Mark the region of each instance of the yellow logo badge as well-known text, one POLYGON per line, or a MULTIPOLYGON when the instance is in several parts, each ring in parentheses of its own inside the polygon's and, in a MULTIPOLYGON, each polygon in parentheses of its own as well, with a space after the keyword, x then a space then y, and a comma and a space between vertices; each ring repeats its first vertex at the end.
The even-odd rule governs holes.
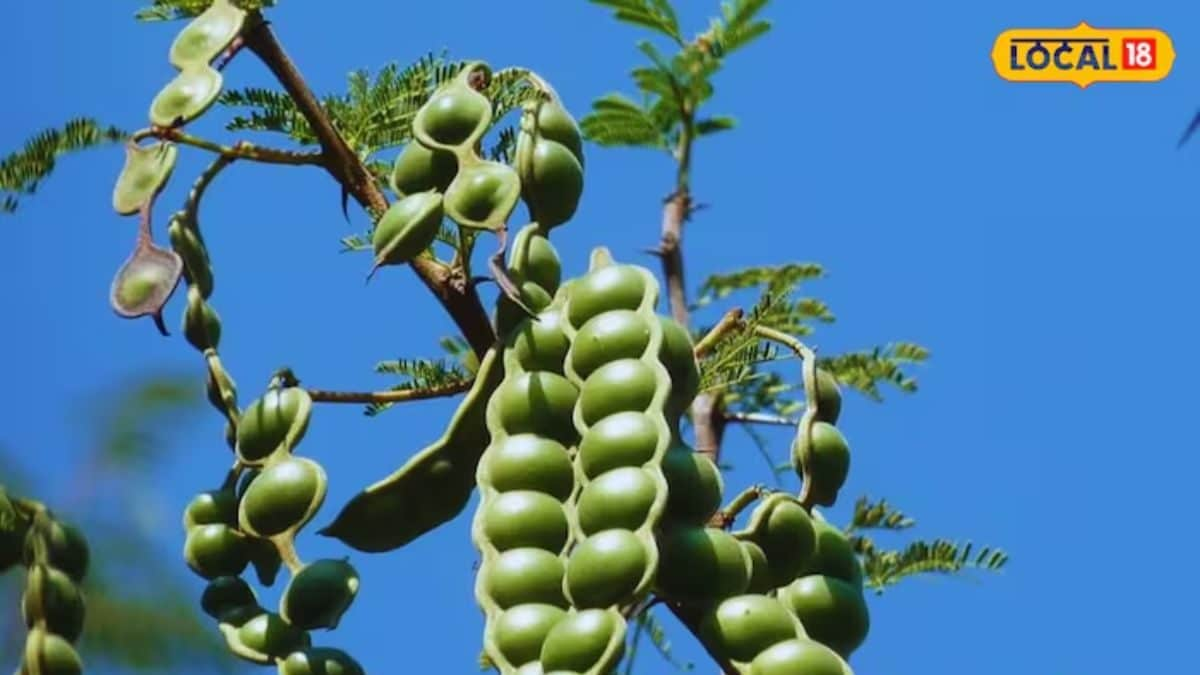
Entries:
POLYGON ((1152 29, 1097 29, 1082 22, 1071 29, 1016 29, 1002 32, 994 43, 991 55, 994 67, 1001 78, 1016 82, 1072 82, 1083 88, 1097 82, 1149 82, 1162 80, 1168 75, 1176 58, 1171 39, 1163 31, 1152 29))

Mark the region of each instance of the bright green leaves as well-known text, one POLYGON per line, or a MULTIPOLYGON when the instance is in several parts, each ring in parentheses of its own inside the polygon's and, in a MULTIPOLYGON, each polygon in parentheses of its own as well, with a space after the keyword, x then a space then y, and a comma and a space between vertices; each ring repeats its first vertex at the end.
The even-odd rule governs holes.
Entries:
MULTIPOLYGON (((199 16, 214 4, 213 0, 153 0, 153 4, 138 10, 135 14, 135 19, 148 22, 180 20, 199 16)), ((230 0, 230 4, 245 11, 258 10, 275 6, 277 0, 230 0)))
POLYGON ((654 118, 651 112, 621 94, 612 93, 604 96, 593 102, 593 112, 580 120, 580 127, 587 139, 602 146, 631 146, 650 147, 664 149, 668 148, 668 141, 661 126, 654 118))
POLYGON ((611 8, 616 18, 622 21, 654 30, 670 38, 674 41, 682 44, 683 40, 676 13, 669 0, 590 0, 592 3, 611 8))
POLYGON ((69 121, 61 128, 51 128, 43 130, 26 141, 23 148, 0 160, 0 213, 10 213, 15 211, 19 202, 18 196, 34 194, 41 182, 50 175, 61 157, 70 153, 123 141, 128 136, 127 132, 112 126, 104 126, 92 118, 80 117, 69 121))

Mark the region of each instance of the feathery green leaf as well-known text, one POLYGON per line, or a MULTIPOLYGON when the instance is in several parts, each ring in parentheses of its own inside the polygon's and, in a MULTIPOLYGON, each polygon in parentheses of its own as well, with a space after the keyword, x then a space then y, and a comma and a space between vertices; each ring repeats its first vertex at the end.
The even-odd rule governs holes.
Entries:
MULTIPOLYGON (((458 362, 445 359, 401 359, 380 362, 375 366, 375 373, 393 375, 403 378, 401 382, 391 387, 390 391, 408 391, 437 388, 469 382, 472 378, 472 374, 458 362)), ((366 406, 365 415, 374 416, 392 407, 393 403, 371 403, 366 406)))
POLYGON ((0 208, 0 212, 11 213, 17 209, 20 195, 34 195, 41 182, 51 174, 60 158, 66 154, 94 147, 120 142, 128 138, 128 133, 116 127, 103 125, 91 118, 79 117, 70 120, 60 128, 45 129, 26 141, 23 148, 0 160, 0 194, 3 198, 0 208))
MULTIPOLYGON (((180 20, 195 17, 211 6, 213 0, 154 0, 152 5, 140 9, 134 14, 137 20, 147 22, 180 20)), ((276 0, 231 0, 233 4, 247 11, 258 10, 272 7, 276 4, 276 0)))

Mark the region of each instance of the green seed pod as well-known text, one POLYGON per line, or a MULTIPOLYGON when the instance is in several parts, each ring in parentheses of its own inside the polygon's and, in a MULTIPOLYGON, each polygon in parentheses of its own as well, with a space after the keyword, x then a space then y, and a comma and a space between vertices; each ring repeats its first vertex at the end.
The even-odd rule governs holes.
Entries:
POLYGON ((188 301, 183 320, 183 332, 188 342, 197 350, 203 352, 209 349, 216 349, 219 345, 221 333, 221 322, 218 314, 204 299, 197 287, 193 286, 188 289, 187 295, 188 301))
POLYGON ((248 563, 248 547, 246 537, 229 526, 218 524, 196 526, 188 532, 184 547, 184 558, 190 568, 198 575, 209 580, 225 576, 239 576, 248 563))
POLYGON ((114 210, 121 215, 134 215, 156 195, 162 190, 172 174, 178 158, 178 147, 168 142, 156 142, 143 146, 128 142, 125 147, 125 161, 114 188, 112 200, 114 210))
POLYGON ((82 661, 71 643, 60 636, 38 627, 32 629, 26 636, 21 675, 79 675, 84 671, 82 661))
POLYGON ((553 605, 530 603, 516 606, 500 614, 495 623, 494 637, 496 646, 509 664, 519 667, 538 661, 546 637, 550 630, 566 616, 566 611, 553 605))
POLYGON ((244 463, 251 466, 260 466, 285 443, 289 449, 300 441, 306 431, 311 412, 312 403, 311 398, 305 390, 299 387, 286 387, 272 386, 262 397, 252 402, 243 413, 237 431, 237 454, 244 463))
POLYGON ((42 537, 45 549, 45 563, 62 571, 77 583, 83 583, 90 560, 90 551, 86 540, 81 532, 73 525, 53 519, 45 528, 30 528, 25 539, 23 559, 25 566, 29 567, 37 562, 35 542, 35 538, 42 537))
POLYGON ((179 212, 172 216, 168 228, 168 232, 172 248, 183 262, 183 276, 189 283, 197 288, 201 296, 206 299, 211 296, 214 282, 211 265, 203 239, 196 228, 187 224, 184 212, 179 212))
POLYGON ((220 621, 232 611, 247 607, 258 607, 258 600, 252 588, 242 578, 235 576, 223 576, 216 578, 209 582, 201 596, 201 608, 209 616, 220 621))
POLYGON ((562 281, 562 271, 560 259, 556 249, 547 237, 533 225, 521 230, 529 233, 526 240, 527 247, 520 251, 514 247, 514 265, 519 262, 522 275, 551 294, 556 293, 562 281))
POLYGON ((798 579, 779 591, 779 597, 799 619, 810 638, 827 646, 845 659, 864 642, 870 627, 869 612, 861 589, 851 584, 832 577, 813 575, 798 579))
POLYGON ((587 429, 579 443, 578 463, 585 477, 592 479, 611 470, 625 466, 641 466, 654 460, 660 440, 660 429, 651 415, 639 412, 622 412, 606 417, 587 429))
MULTIPOLYGON (((508 273, 517 285, 523 302, 537 313, 545 310, 551 303, 561 284, 561 266, 557 252, 537 223, 532 223, 521 228, 513 239, 508 266, 508 273)), ((496 329, 501 338, 507 339, 516 328, 523 327, 528 319, 527 313, 503 294, 498 301, 496 313, 496 329)), ((549 372, 562 373, 561 364, 549 372)), ((555 320, 556 327, 560 322, 555 320)), ((543 369, 540 365, 537 370, 543 369)))
POLYGON ((798 500, 786 493, 775 493, 763 500, 752 513, 747 528, 736 535, 740 538, 750 540, 761 546, 768 559, 771 589, 785 585, 794 579, 814 557, 817 545, 816 532, 812 518, 798 500))
POLYGON ((323 468, 313 460, 307 458, 289 457, 271 464, 250 484, 239 506, 239 523, 242 530, 256 537, 270 538, 293 534, 304 526, 315 514, 323 503, 327 488, 327 477, 323 468))
POLYGON ((262 585, 268 587, 272 586, 282 566, 282 559, 276 546, 270 540, 256 539, 249 539, 248 543, 249 547, 249 561, 254 568, 256 577, 262 585))
POLYGON ((60 570, 40 564, 30 568, 21 600, 21 612, 27 628, 32 628, 40 621, 44 621, 44 628, 72 643, 78 639, 82 631, 84 620, 84 598, 79 589, 70 577, 60 570))
POLYGON ((659 316, 663 332, 663 339, 659 357, 671 377, 672 389, 665 408, 668 419, 675 419, 685 414, 699 390, 701 377, 698 363, 694 353, 694 344, 686 328, 671 318, 659 316))
POLYGON ((722 529, 700 526, 667 528, 659 535, 658 544, 661 558, 656 583, 658 593, 664 597, 692 604, 707 603, 746 592, 752 570, 752 561, 737 539, 722 529))
MULTIPOLYGON (((358 551, 381 552, 395 549, 457 516, 467 504, 476 485, 476 470, 489 439, 485 415, 488 400, 503 376, 502 363, 495 350, 489 350, 480 363, 472 387, 463 399, 440 438, 416 454, 398 470, 363 490, 345 505, 331 524, 320 530, 319 534, 337 538, 358 551)), ((568 493, 570 489, 570 468, 565 449, 558 446, 566 465, 568 493)))
POLYGON ((206 10, 194 18, 177 36, 170 49, 169 58, 171 64, 180 69, 209 64, 226 50, 241 31, 246 15, 244 11, 235 6, 228 0, 215 0, 206 10))
POLYGON ((24 541, 28 530, 29 522, 12 504, 4 487, 0 484, 0 573, 4 572, 21 561, 24 541))
POLYGON ((149 117, 152 124, 159 127, 170 128, 191 122, 209 109, 219 96, 223 83, 223 75, 207 64, 203 63, 185 68, 167 85, 158 94, 151 103, 149 117))
POLYGON ((720 508, 724 485, 720 472, 710 458, 696 452, 687 445, 677 444, 668 450, 663 460, 662 469, 668 485, 668 500, 664 516, 680 523, 691 524, 705 524, 720 508))
POLYGON ((652 365, 637 359, 619 359, 605 364, 590 375, 582 384, 579 397, 579 407, 583 423, 589 426, 608 416, 622 412, 645 412, 650 408, 658 391, 659 377, 666 379, 665 369, 661 372, 654 367, 659 365, 655 360, 652 365))
POLYGON ((439 193, 430 191, 411 194, 392 204, 376 224, 372 238, 375 255, 374 268, 389 265, 400 265, 410 262, 433 244, 443 220, 442 197, 439 193))
POLYGON ((811 443, 806 452, 799 436, 793 444, 792 452, 794 465, 800 469, 803 476, 807 476, 812 482, 811 486, 806 486, 813 496, 813 503, 823 506, 830 506, 835 502, 838 493, 847 478, 850 466, 850 451, 847 441, 836 427, 826 422, 813 422, 811 430, 811 443))
POLYGON ((280 605, 279 615, 291 625, 307 630, 323 628, 332 630, 336 628, 342 616, 349 608, 357 594, 359 586, 358 572, 346 560, 324 559, 307 564, 293 576, 283 594, 280 605))
POLYGON ((523 133, 518 140, 517 154, 528 153, 529 160, 523 164, 520 176, 522 195, 528 205, 532 218, 548 230, 566 222, 575 214, 584 186, 583 167, 567 147, 545 139, 533 140, 523 133))
POLYGON ((747 593, 762 594, 768 593, 775 588, 772 582, 772 576, 768 560, 765 551, 755 542, 748 540, 740 540, 740 544, 751 562, 749 583, 745 589, 747 593))
POLYGON ((815 553, 798 576, 821 575, 833 577, 859 587, 863 584, 863 572, 862 565, 847 537, 841 529, 815 517, 813 523, 816 539, 815 553))
POLYGON ((545 101, 538 107, 536 120, 537 134, 543 139, 555 142, 564 146, 569 150, 582 167, 585 162, 582 147, 582 135, 576 121, 559 101, 555 100, 545 101))
MULTIPOLYGON (((578 390, 563 375, 568 343, 561 326, 565 289, 560 288, 555 298, 539 314, 540 322, 525 317, 506 337, 502 354, 505 378, 488 402, 487 419, 491 440, 479 464, 476 479, 482 496, 472 524, 472 538, 482 557, 474 594, 485 615, 484 648, 489 657, 505 675, 535 665, 546 633, 562 618, 567 604, 563 589, 564 561, 570 542, 570 518, 564 504, 575 491, 574 469, 567 450, 579 441, 571 418, 578 390)), ((528 226, 519 233, 512 262, 526 268, 531 239, 541 236, 528 226)), ((541 286, 525 282, 545 294, 541 286)))
POLYGON ((116 313, 124 318, 154 317, 156 322, 160 324, 163 308, 177 287, 182 275, 183 261, 172 251, 157 247, 148 240, 139 241, 132 253, 115 275, 110 288, 110 303, 116 313))
POLYGON ((656 502, 658 485, 651 474, 640 468, 626 466, 614 469, 593 479, 581 491, 576 502, 576 510, 580 531, 585 535, 590 536, 602 531, 611 529, 636 530, 647 518, 656 502))
POLYGON ((613 529, 596 533, 583 540, 572 553, 568 561, 566 573, 566 585, 569 590, 573 606, 580 608, 603 608, 612 606, 635 594, 642 582, 649 564, 649 555, 643 541, 632 531, 623 529, 613 529))
POLYGON ((533 371, 506 378, 493 397, 498 410, 499 422, 506 433, 513 436, 530 433, 565 444, 571 444, 577 435, 570 418, 577 396, 577 388, 564 377, 543 371, 533 371))
POLYGON ((652 277, 648 279, 640 272, 641 268, 631 265, 615 264, 597 268, 574 282, 567 315, 570 324, 577 329, 592 318, 604 312, 621 309, 630 310, 639 310, 648 291, 652 290, 652 307, 657 304, 657 283, 652 277))
POLYGON ((827 647, 811 640, 799 638, 778 643, 759 654, 751 663, 749 675, 794 675, 799 672, 808 675, 854 675, 849 667, 841 657, 827 647))
POLYGON ((784 604, 777 599, 761 595, 740 595, 726 599, 704 614, 698 633, 705 645, 734 662, 750 663, 760 654, 776 644, 804 636, 803 630, 784 604))
POLYGON ((223 524, 233 526, 237 525, 237 497, 232 489, 221 489, 198 493, 190 502, 185 509, 183 517, 183 525, 185 532, 199 525, 214 524, 223 524))
POLYGON ((478 160, 472 164, 461 167, 454 180, 446 189, 444 201, 445 214, 463 227, 474 229, 497 230, 506 222, 514 209, 520 196, 521 183, 517 173, 510 166, 489 160, 478 160))
POLYGON ((401 197, 431 190, 444 193, 446 189, 453 180, 458 170, 457 159, 452 153, 428 148, 419 142, 413 141, 406 145, 396 158, 389 180, 390 186, 397 196, 401 197))
POLYGON ((429 148, 450 151, 472 148, 486 131, 492 120, 492 104, 481 91, 490 82, 491 69, 481 61, 466 65, 456 76, 439 87, 430 98, 416 113, 413 120, 413 135, 417 141, 429 148))
MULTIPOLYGON (((506 295, 501 295, 497 302, 496 319, 496 330, 498 335, 509 337, 529 319, 529 315, 506 295)), ((519 273, 514 274, 510 272, 517 287, 521 301, 534 312, 541 312, 548 308, 553 298, 545 289, 531 281, 523 280, 519 273)))
POLYGON ((651 337, 651 330, 646 319, 634 310, 614 310, 597 315, 580 327, 575 337, 572 355, 572 366, 577 374, 585 379, 604 364, 620 359, 639 359, 645 351, 651 337))
POLYGON ((603 664, 618 662, 623 654, 624 646, 623 636, 624 630, 619 619, 609 612, 596 609, 587 609, 571 613, 554 627, 547 636, 541 651, 540 660, 546 672, 561 671, 583 673, 607 672, 597 668, 603 664))
POLYGON ((365 675, 365 671, 359 663, 342 650, 331 648, 316 647, 294 652, 288 655, 286 659, 280 661, 278 668, 278 675, 365 675))
POLYGON ((816 368, 817 408, 816 420, 828 423, 832 425, 836 423, 840 415, 842 403, 840 388, 836 379, 830 372, 822 368, 816 368))
POLYGON ((264 611, 236 627, 222 623, 220 627, 226 639, 227 645, 234 654, 248 661, 266 665, 274 663, 276 659, 282 659, 294 652, 308 648, 311 644, 310 636, 304 631, 289 624, 276 614, 264 611))

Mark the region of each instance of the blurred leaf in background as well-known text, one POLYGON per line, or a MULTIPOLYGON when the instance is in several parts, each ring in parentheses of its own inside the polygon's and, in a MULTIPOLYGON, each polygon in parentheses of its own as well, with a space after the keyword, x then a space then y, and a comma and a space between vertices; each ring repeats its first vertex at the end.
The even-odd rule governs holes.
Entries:
MULTIPOLYGON (((80 649, 91 673, 111 672, 130 673, 233 673, 246 670, 226 650, 212 621, 199 610, 199 602, 180 559, 163 550, 162 537, 181 528, 177 518, 164 507, 165 498, 153 476, 178 445, 174 442, 203 409, 203 391, 197 389, 193 374, 149 372, 86 396, 70 419, 84 419, 87 448, 66 468, 63 481, 50 487, 34 484, 29 459, 40 449, 0 447, 0 480, 10 492, 41 500, 64 519, 78 525, 88 539, 93 559, 85 583, 87 614, 80 649)), ((19 654, 26 634, 18 608, 23 575, 17 572, 0 578, 0 654, 19 654)))

